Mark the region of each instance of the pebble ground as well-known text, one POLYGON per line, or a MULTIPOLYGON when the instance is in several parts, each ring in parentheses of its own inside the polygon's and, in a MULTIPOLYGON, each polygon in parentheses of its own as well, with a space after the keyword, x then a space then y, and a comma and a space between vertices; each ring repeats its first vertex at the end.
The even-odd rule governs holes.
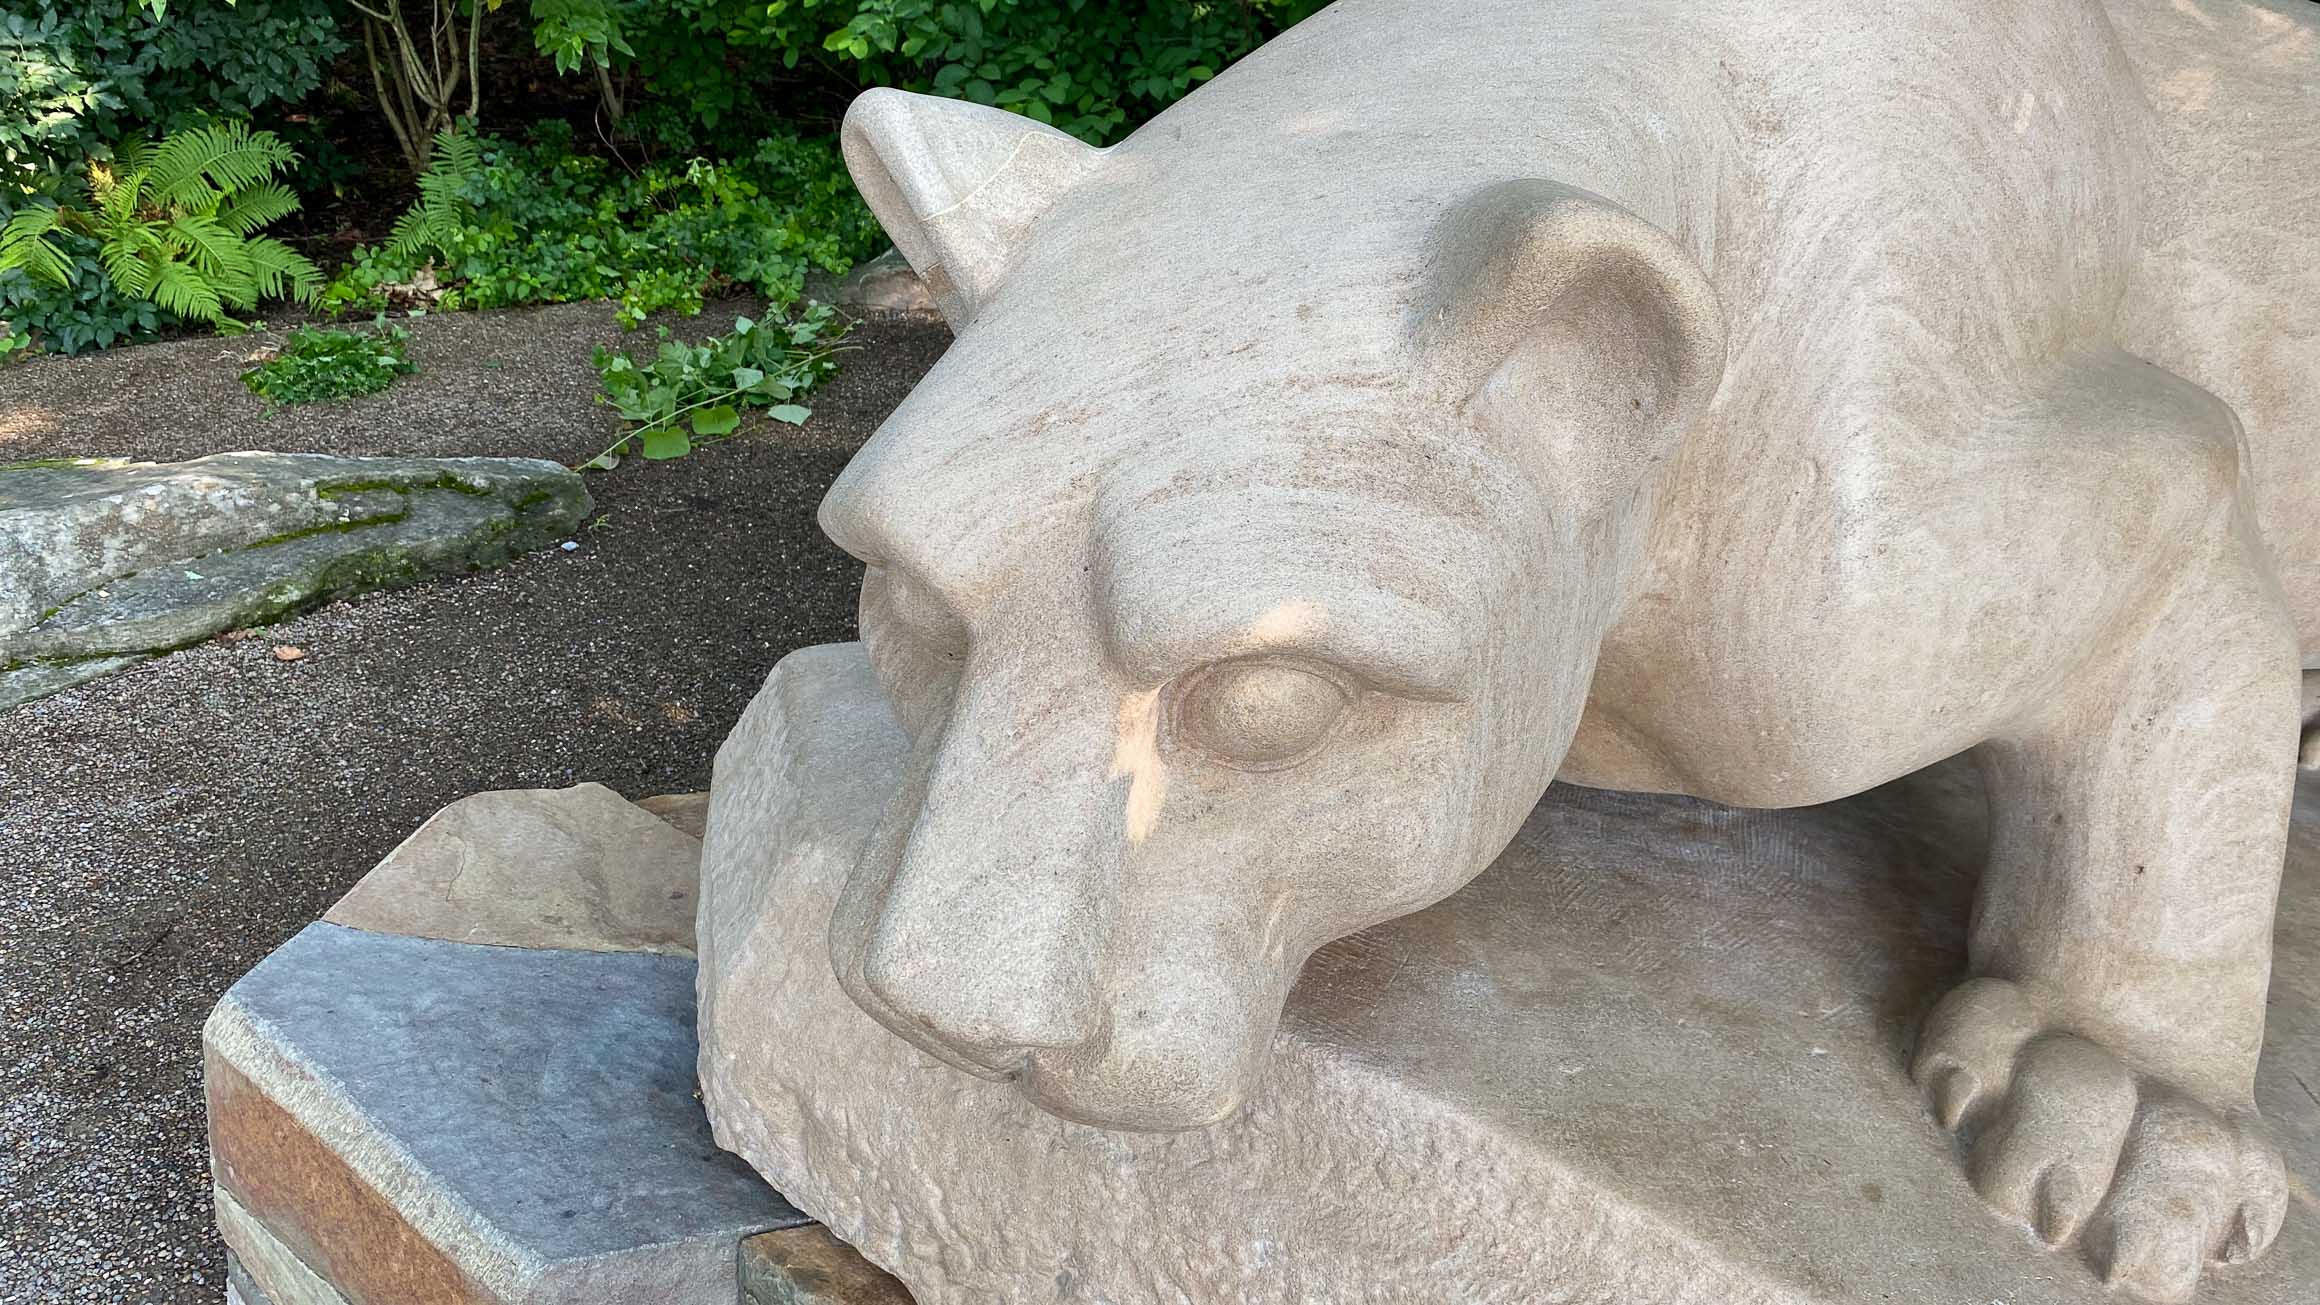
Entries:
MULTIPOLYGON (((244 638, 213 641, 0 716, 0 1302, 219 1302, 223 1252, 212 1230, 200 1084, 199 1025, 230 982, 321 911, 435 809, 477 790, 601 781, 632 797, 705 788, 713 751, 774 662, 793 648, 851 637, 859 566, 820 537, 812 513, 831 477, 948 343, 940 326, 899 321, 864 325, 844 373, 824 387, 803 430, 763 426, 675 463, 630 462, 590 481, 598 512, 567 549, 547 549, 498 572, 340 603, 244 638), (302 661, 277 661, 277 643, 305 650, 302 661)), ((235 379, 260 339, 190 340, 0 369, 0 461, 74 454, 174 459, 239 448, 426 455, 491 454, 582 460, 611 441, 617 422, 593 402, 592 346, 625 341, 605 307, 435 317, 412 323, 420 374, 375 397, 326 408, 266 410, 235 379)), ((731 325, 712 314, 687 325, 697 332, 731 325)))

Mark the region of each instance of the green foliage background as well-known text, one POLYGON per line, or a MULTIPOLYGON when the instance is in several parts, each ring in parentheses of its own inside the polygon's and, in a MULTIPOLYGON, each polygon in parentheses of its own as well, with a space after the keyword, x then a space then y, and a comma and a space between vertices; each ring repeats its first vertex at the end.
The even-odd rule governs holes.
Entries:
POLYGON ((164 133, 206 118, 248 119, 271 107, 296 102, 316 91, 347 41, 337 0, 180 0, 157 17, 139 0, 0 0, 0 183, 44 187, 76 174, 86 158, 107 156, 112 142, 126 136, 164 133))
MULTIPOLYGON (((744 287, 784 311, 815 267, 837 272, 878 250, 883 238, 846 178, 835 148, 834 127, 853 96, 871 85, 897 86, 1004 107, 1100 144, 1112 142, 1324 2, 1315 0, 405 0, 413 14, 442 3, 480 16, 485 47, 479 121, 462 128, 460 156, 420 181, 388 150, 361 47, 361 12, 347 0, 0 0, 0 225, 27 207, 71 202, 122 143, 216 120, 274 130, 303 154, 294 182, 310 202, 350 194, 379 212, 355 218, 376 234, 407 204, 414 211, 393 237, 328 247, 332 218, 291 215, 279 235, 338 267, 325 302, 337 309, 385 307, 424 274, 444 287, 440 307, 486 307, 604 297, 618 300, 627 323, 664 309, 697 310, 706 296, 744 287)), ((159 305, 110 281, 94 241, 61 231, 62 283, 0 270, 0 358, 33 346, 70 351, 142 337, 179 321, 159 305)))

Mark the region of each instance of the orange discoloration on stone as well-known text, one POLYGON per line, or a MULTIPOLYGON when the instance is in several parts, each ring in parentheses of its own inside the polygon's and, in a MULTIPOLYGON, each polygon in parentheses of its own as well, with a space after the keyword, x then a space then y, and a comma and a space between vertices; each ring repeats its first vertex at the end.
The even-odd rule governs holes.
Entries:
POLYGON ((287 1110, 213 1051, 206 1065, 210 1144, 216 1181, 304 1263, 333 1285, 353 1305, 495 1305, 499 1298, 474 1281, 438 1247, 413 1228, 390 1202, 287 1110))

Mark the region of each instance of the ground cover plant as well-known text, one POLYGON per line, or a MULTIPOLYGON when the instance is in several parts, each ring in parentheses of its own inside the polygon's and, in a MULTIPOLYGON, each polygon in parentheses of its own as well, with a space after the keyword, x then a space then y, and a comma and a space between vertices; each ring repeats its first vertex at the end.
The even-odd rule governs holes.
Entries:
POLYGON ((749 154, 731 159, 686 158, 625 169, 614 160, 577 151, 565 123, 543 123, 526 142, 442 132, 414 204, 385 243, 360 249, 324 295, 327 305, 366 309, 384 307, 428 270, 441 288, 438 308, 483 308, 604 298, 618 301, 623 322, 632 326, 658 311, 696 312, 706 298, 744 288, 766 299, 769 312, 785 312, 800 296, 811 268, 839 273, 880 249, 884 236, 854 191, 832 142, 783 131, 761 140, 749 154))
POLYGON ((262 299, 287 296, 309 302, 321 291, 321 275, 311 262, 261 229, 298 208, 298 196, 274 178, 296 157, 274 134, 227 122, 178 130, 154 145, 134 138, 115 144, 110 161, 92 161, 84 184, 56 200, 30 203, 16 209, 0 232, 0 273, 13 271, 77 295, 89 272, 82 262, 90 253, 111 289, 126 300, 149 302, 159 312, 221 326, 236 324, 228 312, 253 310, 262 299))
POLYGON ((789 322, 768 324, 739 316, 732 332, 694 345, 676 341, 664 327, 656 353, 646 357, 600 347, 594 358, 604 386, 599 398, 636 425, 600 455, 581 465, 583 470, 608 468, 633 445, 649 460, 680 458, 698 444, 725 438, 739 429, 743 409, 762 408, 771 419, 791 425, 804 424, 812 411, 796 402, 832 373, 843 330, 834 326, 835 314, 826 306, 816 305, 789 322))
POLYGON ((339 400, 378 392, 418 368, 408 357, 408 330, 380 319, 368 331, 312 328, 295 328, 275 355, 242 374, 243 383, 254 393, 274 404, 298 404, 339 400))

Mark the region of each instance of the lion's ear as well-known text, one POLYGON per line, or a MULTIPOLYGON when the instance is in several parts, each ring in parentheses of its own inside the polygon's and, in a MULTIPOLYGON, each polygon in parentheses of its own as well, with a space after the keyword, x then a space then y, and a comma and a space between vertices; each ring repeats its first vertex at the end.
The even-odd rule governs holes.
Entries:
POLYGON ((887 89, 874 89, 859 96, 848 110, 841 134, 842 153, 858 188, 900 252, 924 281, 953 329, 960 330, 998 287, 1036 219, 1101 161, 1102 152, 1056 129, 996 108, 887 89))
POLYGON ((1549 180, 1517 180, 1486 187, 1455 208, 1435 234, 1429 282, 1411 333, 1420 385, 1514 447, 1526 447, 1584 511, 1617 499, 1670 451, 1708 406, 1724 374, 1725 328, 1719 298, 1692 256, 1664 231, 1607 199, 1549 180))

